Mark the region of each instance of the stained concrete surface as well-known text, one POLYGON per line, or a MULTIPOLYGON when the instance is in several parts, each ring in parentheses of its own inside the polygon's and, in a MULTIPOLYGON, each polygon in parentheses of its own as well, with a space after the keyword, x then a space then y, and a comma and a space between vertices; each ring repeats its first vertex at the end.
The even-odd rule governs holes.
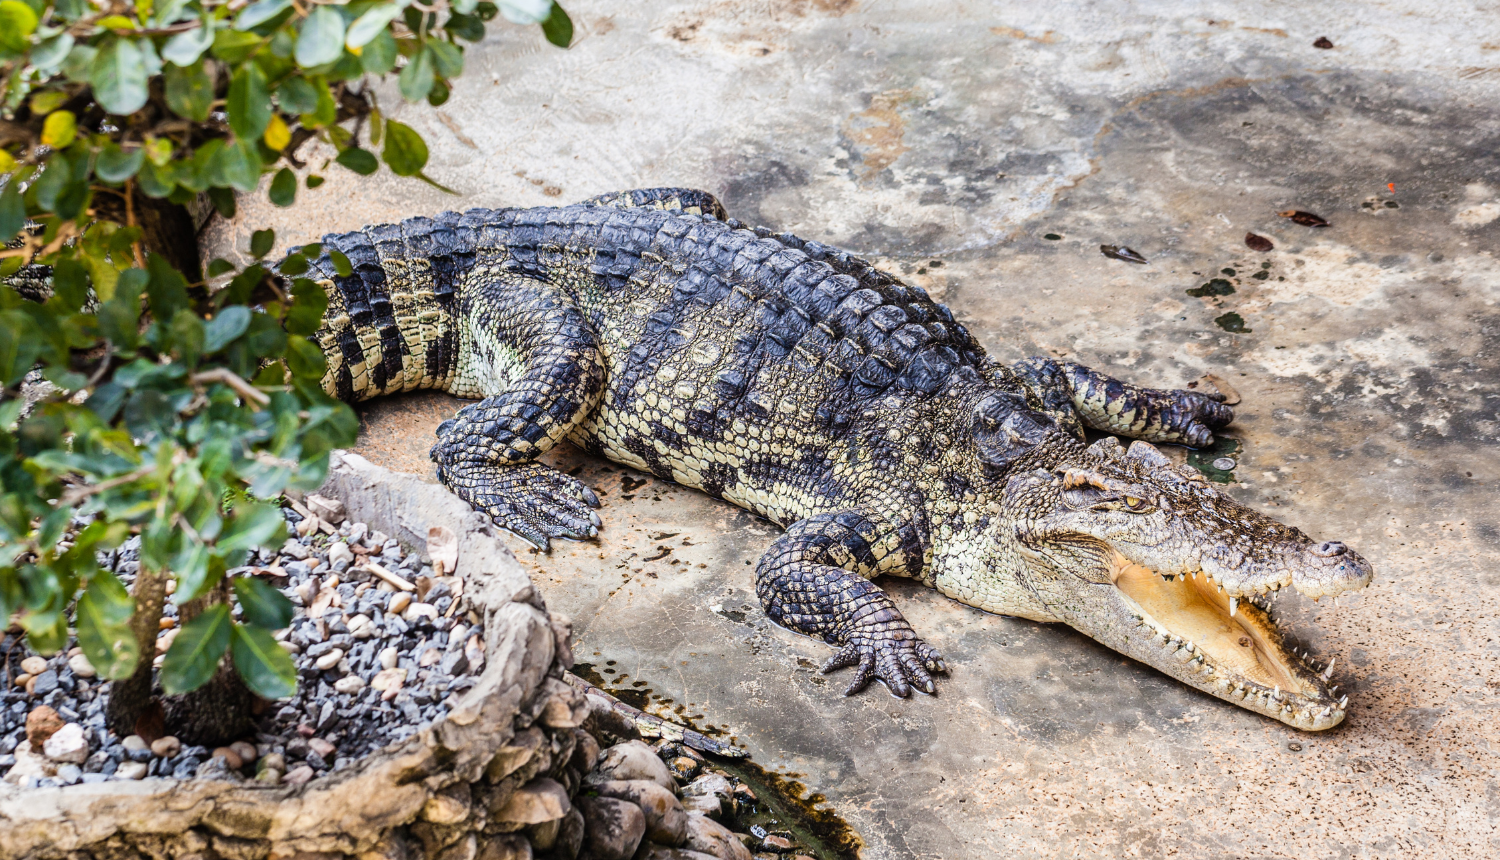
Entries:
MULTIPOLYGON (((459 196, 384 174, 366 180, 335 171, 291 213, 246 200, 238 220, 209 227, 211 248, 246 247, 250 229, 275 225, 282 245, 373 222, 461 207, 558 204, 616 188, 677 184, 714 190, 737 217, 843 246, 876 260, 947 302, 996 356, 1063 355, 1135 380, 1178 385, 1213 370, 1238 388, 1236 496, 1321 537, 1344 539, 1377 565, 1374 586, 1337 606, 1284 599, 1279 607, 1296 639, 1337 663, 1351 709, 1343 727, 1305 735, 1195 692, 1063 628, 986 615, 902 582, 887 585, 912 622, 953 667, 938 696, 896 701, 877 688, 843 700, 843 679, 815 674, 829 647, 770 626, 753 597, 752 565, 777 529, 733 507, 618 466, 560 450, 552 459, 599 489, 607 528, 598 543, 562 545, 545 557, 512 540, 552 607, 574 618, 580 655, 620 686, 644 685, 663 708, 727 730, 765 766, 798 775, 864 834, 864 857, 1470 857, 1499 855, 1497 532, 1500 245, 1500 10, 1492 3, 911 3, 728 0, 694 5, 569 3, 580 37, 568 53, 546 47, 533 32, 501 27, 469 54, 468 70, 441 111, 381 101, 433 144, 429 173, 459 196), (1100 243, 1128 245, 1151 259, 1144 267, 1102 257, 1100 243), (1318 231, 1276 217, 1287 208, 1318 212, 1333 225, 1318 231), (1219 276, 1236 292, 1199 298, 1185 292, 1219 276), (1242 243, 1247 230, 1272 238, 1276 250, 1255 254, 1242 243), (1238 313, 1238 334, 1214 321, 1238 313)), ((362 454, 425 475, 432 429, 457 402, 424 394, 364 406, 362 454)))

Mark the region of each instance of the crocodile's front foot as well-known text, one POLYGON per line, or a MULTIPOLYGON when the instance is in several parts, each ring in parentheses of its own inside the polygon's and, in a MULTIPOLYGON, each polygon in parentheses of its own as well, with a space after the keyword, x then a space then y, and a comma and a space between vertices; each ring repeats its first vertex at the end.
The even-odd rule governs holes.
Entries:
POLYGON ((871 680, 880 680, 895 697, 906 698, 914 688, 933 695, 936 691, 931 673, 946 673, 946 665, 938 651, 920 639, 898 612, 893 622, 889 620, 858 624, 845 636, 842 649, 826 662, 819 672, 826 674, 847 667, 857 667, 854 679, 844 692, 846 697, 864 690, 871 680))
POLYGON ((602 520, 592 509, 600 505, 597 495, 580 481, 543 464, 532 462, 501 465, 482 463, 459 462, 438 465, 438 477, 443 483, 477 510, 489 516, 496 525, 510 530, 544 551, 549 551, 551 538, 589 539, 597 536, 602 520))

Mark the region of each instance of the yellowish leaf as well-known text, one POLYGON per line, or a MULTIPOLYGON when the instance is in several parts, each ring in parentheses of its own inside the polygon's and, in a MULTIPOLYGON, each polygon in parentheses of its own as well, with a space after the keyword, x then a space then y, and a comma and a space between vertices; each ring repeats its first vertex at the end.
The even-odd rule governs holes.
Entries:
POLYGON ((263 139, 267 146, 276 151, 281 151, 291 142, 291 134, 289 128, 279 115, 273 115, 270 120, 263 135, 263 139))
POLYGON ((72 112, 64 110, 52 111, 46 118, 41 137, 42 143, 55 149, 65 148, 73 142, 76 136, 76 118, 72 112))

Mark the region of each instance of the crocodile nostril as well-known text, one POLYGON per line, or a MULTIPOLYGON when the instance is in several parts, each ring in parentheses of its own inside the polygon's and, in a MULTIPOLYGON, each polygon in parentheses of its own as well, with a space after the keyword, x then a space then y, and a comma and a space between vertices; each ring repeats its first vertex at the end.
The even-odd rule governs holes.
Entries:
POLYGON ((1314 555, 1327 558, 1341 555, 1347 552, 1347 546, 1340 542, 1336 541, 1328 541, 1313 547, 1311 551, 1314 555))

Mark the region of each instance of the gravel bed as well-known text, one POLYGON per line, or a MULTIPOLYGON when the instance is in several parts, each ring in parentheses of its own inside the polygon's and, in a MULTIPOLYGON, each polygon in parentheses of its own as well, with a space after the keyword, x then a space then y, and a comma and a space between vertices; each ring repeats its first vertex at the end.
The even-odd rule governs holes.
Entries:
MULTIPOLYGON (((448 699, 472 686, 484 663, 483 638, 475 616, 458 613, 452 606, 462 592, 458 578, 435 576, 432 567, 390 538, 359 523, 331 524, 341 518, 336 511, 306 520, 290 506, 283 511, 296 535, 279 548, 262 548, 250 557, 253 564, 230 572, 265 577, 291 599, 297 610, 291 626, 276 636, 291 653, 299 674, 296 697, 270 703, 258 722, 256 734, 225 747, 184 746, 173 738, 118 737, 104 727, 109 683, 100 681, 75 643, 49 659, 27 651, 14 628, 0 636, 0 779, 27 786, 67 785, 116 779, 211 777, 297 783, 347 766, 370 752, 413 735, 423 725, 444 716, 448 699), (48 740, 43 750, 30 750, 27 718, 48 740), (376 567, 415 591, 404 590, 373 572, 376 567)), ((100 563, 131 584, 138 566, 138 537, 100 557, 100 563)), ((173 623, 158 639, 158 657, 176 634, 177 607, 169 601, 164 615, 173 623)))

